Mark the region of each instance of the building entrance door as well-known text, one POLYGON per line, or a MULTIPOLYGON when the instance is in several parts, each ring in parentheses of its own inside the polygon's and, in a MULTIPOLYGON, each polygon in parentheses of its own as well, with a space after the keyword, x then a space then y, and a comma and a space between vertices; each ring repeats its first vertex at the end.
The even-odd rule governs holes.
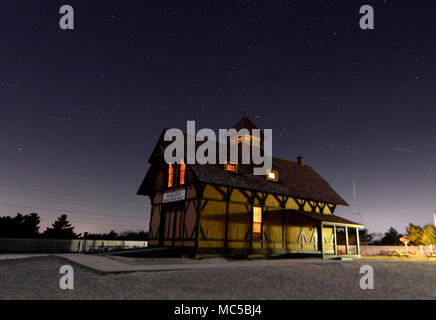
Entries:
POLYGON ((175 241, 182 239, 182 220, 183 206, 185 205, 178 203, 180 204, 171 204, 163 206, 163 211, 161 215, 160 228, 159 246, 173 246, 175 241))

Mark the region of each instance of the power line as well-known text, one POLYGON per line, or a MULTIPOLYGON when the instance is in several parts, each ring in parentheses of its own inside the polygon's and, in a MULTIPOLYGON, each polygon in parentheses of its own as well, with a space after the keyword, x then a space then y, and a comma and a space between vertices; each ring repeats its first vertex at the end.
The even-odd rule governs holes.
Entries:
MULTIPOLYGON (((116 202, 124 202, 131 203, 131 200, 120 200, 122 199, 117 200, 113 198, 109 198, 98 196, 93 196, 74 193, 55 191, 46 189, 38 188, 22 187, 22 186, 6 184, 0 184, 0 187, 11 188, 26 190, 36 191, 40 193, 60 194, 63 195, 75 196, 83 198, 92 198, 92 200, 99 199, 103 201, 116 202)), ((133 198, 138 199, 138 198, 139 197, 131 195, 133 201, 133 198)))
MULTIPOLYGON (((0 203, 0 206, 13 207, 22 208, 31 210, 35 209, 38 210, 42 210, 67 213, 74 214, 72 213, 87 215, 98 216, 119 217, 121 216, 117 215, 109 215, 101 213, 93 213, 82 211, 70 210, 66 210, 50 208, 45 208, 33 206, 25 206, 7 203, 0 203)), ((133 218, 135 217, 123 216, 121 217, 124 218, 133 218)))
POLYGON ((10 189, 16 189, 21 192, 31 193, 40 193, 38 194, 46 197, 48 193, 50 196, 55 195, 59 195, 64 198, 77 200, 77 198, 81 200, 90 201, 90 200, 94 201, 107 202, 116 203, 119 205, 123 205, 130 204, 134 201, 138 199, 137 197, 130 200, 119 200, 112 198, 107 198, 98 196, 94 196, 79 194, 63 192, 56 191, 44 189, 29 188, 12 185, 0 185, 0 188, 6 189, 5 192, 11 192, 10 189))
MULTIPOLYGON (((57 218, 60 216, 56 214, 52 214, 42 213, 43 214, 37 213, 40 217, 45 219, 46 218, 57 218)), ((146 219, 142 218, 135 218, 133 219, 138 221, 138 223, 144 222, 143 221, 146 219), (142 222, 139 222, 140 221, 142 222)), ((77 218, 73 215, 71 215, 70 214, 69 219, 75 219, 77 218)), ((113 218, 124 218, 122 217, 115 217, 115 215, 113 218)), ((80 220, 82 218, 85 219, 84 217, 79 217, 80 220)), ((131 220, 129 220, 133 222, 131 223, 136 223, 131 220)), ((104 221, 109 221, 105 219, 104 219, 104 221)), ((123 221, 126 219, 122 219, 123 221)), ((117 221, 116 219, 114 220, 117 221)))
MULTIPOLYGON (((85 224, 100 225, 104 225, 109 226, 107 225, 116 226, 120 226, 131 227, 142 228, 142 226, 138 225, 119 224, 104 223, 96 222, 92 222, 76 220, 71 219, 71 221, 69 222, 76 224, 85 224)), ((44 219, 40 219, 41 221, 48 222, 52 222, 52 220, 44 219)), ((143 227, 145 227, 144 225, 143 227)))
MULTIPOLYGON (((84 203, 88 203, 92 205, 92 202, 86 200, 82 200, 72 199, 71 200, 65 199, 58 199, 45 196, 38 196, 30 195, 30 196, 24 193, 14 192, 8 192, 0 191, 0 194, 2 194, 8 197, 24 199, 29 199, 27 198, 38 200, 46 200, 54 202, 66 203, 70 203, 77 204, 77 202, 84 203)), ((96 204, 93 206, 97 207, 114 208, 122 210, 128 209, 133 210, 139 210, 139 208, 135 207, 131 207, 109 206, 102 204, 96 204)))

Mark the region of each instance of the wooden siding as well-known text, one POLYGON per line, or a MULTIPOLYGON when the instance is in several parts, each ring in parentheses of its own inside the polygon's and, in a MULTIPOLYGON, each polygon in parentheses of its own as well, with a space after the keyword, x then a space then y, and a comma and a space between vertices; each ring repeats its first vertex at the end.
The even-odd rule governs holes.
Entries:
MULTIPOLYGON (((318 246, 318 232, 314 222, 308 219, 296 220, 302 225, 295 225, 295 219, 290 212, 285 215, 277 210, 284 208, 297 210, 302 209, 309 212, 327 213, 331 214, 330 207, 326 204, 313 201, 308 201, 269 194, 255 194, 249 191, 211 185, 206 185, 201 202, 199 242, 199 248, 240 248, 289 249, 293 251, 306 251, 311 252, 320 250, 318 246), (252 237, 252 205, 263 206, 263 239, 256 239, 252 237), (226 196, 230 192, 229 201, 226 201, 226 196), (226 239, 226 224, 227 226, 227 242, 226 239)), ((330 243, 333 228, 325 228, 324 235, 325 250, 333 250, 333 244, 330 243)))
MULTIPOLYGON (((152 198, 152 209, 150 221, 150 246, 193 247, 208 248, 249 249, 281 249, 305 252, 316 252, 320 250, 318 242, 318 230, 312 220, 292 216, 292 210, 285 214, 279 210, 288 209, 330 214, 334 212, 334 205, 314 201, 258 192, 208 184, 203 185, 199 183, 182 188, 174 188, 168 191, 186 189, 186 200, 167 204, 162 203, 164 191, 155 193, 152 198), (263 225, 261 239, 254 238, 252 232, 252 206, 261 206, 263 210, 263 225)), ((325 226, 323 239, 325 252, 330 252, 335 249, 332 240, 333 229, 325 226)))

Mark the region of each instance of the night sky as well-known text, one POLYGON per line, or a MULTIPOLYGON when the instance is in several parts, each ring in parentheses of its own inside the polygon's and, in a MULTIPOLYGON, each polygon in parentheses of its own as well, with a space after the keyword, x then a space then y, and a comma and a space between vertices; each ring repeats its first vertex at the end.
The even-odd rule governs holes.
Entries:
MULTIPOLYGON (((364 224, 373 232, 382 232, 392 225, 402 233, 407 223, 424 224, 432 222, 432 213, 436 211, 436 6, 434 1, 349 1, 211 1, 120 1, 43 1, 1 0, 0 10, 0 215, 37 212, 42 216, 42 231, 60 214, 66 213, 79 232, 99 232, 148 229, 149 199, 135 195, 148 167, 147 160, 163 128, 186 128, 186 120, 195 120, 198 128, 229 128, 247 114, 260 128, 273 128, 273 152, 275 156, 294 161, 299 154, 305 156, 305 162, 319 172, 348 203, 353 204, 353 176, 356 181, 359 204, 364 224), (363 31, 359 27, 359 7, 366 4, 374 5, 376 29, 363 31), (75 10, 75 31, 59 29, 59 7, 64 4, 70 4, 75 10)), ((358 222, 357 208, 338 208, 337 214, 358 222)))

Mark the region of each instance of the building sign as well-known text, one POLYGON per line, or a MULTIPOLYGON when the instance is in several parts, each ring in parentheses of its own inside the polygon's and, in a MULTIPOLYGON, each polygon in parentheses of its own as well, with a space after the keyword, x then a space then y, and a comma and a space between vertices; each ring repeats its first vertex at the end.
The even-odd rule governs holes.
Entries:
POLYGON ((407 247, 407 245, 410 241, 410 238, 408 236, 404 236, 399 239, 399 240, 405 244, 407 247))
POLYGON ((168 192, 163 194, 163 203, 166 203, 178 201, 185 200, 186 190, 184 189, 180 190, 179 190, 168 192))

